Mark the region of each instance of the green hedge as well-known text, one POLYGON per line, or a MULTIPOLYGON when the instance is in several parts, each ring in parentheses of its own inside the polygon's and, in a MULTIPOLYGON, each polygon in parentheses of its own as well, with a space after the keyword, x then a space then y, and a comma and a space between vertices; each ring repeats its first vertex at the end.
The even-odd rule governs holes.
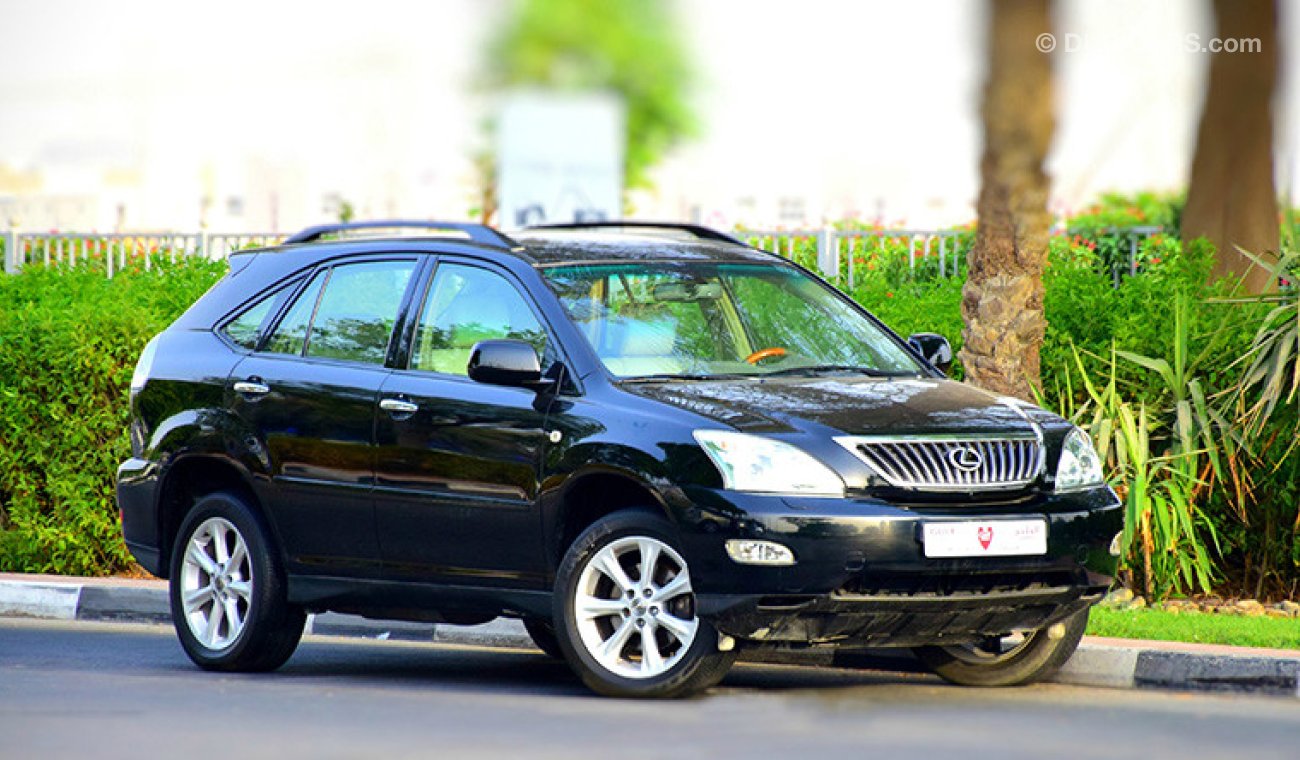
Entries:
POLYGON ((149 273, 131 266, 111 279, 88 268, 30 270, 0 279, 0 570, 95 575, 123 570, 130 560, 121 539, 113 491, 114 467, 129 455, 127 392, 136 357, 148 339, 162 329, 220 277, 225 265, 193 260, 175 265, 157 264, 149 273))
MULTIPOLYGON (((111 280, 92 268, 29 270, 17 276, 0 276, 0 570, 81 574, 115 573, 131 561, 122 544, 112 490, 114 467, 128 455, 126 392, 136 357, 144 343, 178 315, 221 275, 225 265, 201 261, 156 264, 151 271, 141 271, 138 260, 111 280)), ((1110 277, 1112 256, 1103 233, 1053 236, 1045 281, 1048 330, 1043 350, 1044 403, 1065 413, 1087 399, 1071 366, 1076 346, 1094 378, 1108 371, 1111 347, 1168 360, 1173 356, 1173 305, 1180 295, 1187 302, 1191 353, 1201 358, 1195 372, 1209 390, 1229 387, 1233 362, 1247 350, 1261 314, 1250 306, 1214 302, 1225 287, 1206 284, 1213 254, 1206 245, 1183 246, 1170 236, 1156 236, 1141 244, 1139 276, 1123 278, 1116 289, 1110 277)), ((1300 543, 1296 539, 1294 503, 1300 496, 1300 449, 1293 449, 1257 473, 1257 492, 1268 501, 1253 515, 1239 515, 1215 496, 1200 506, 1222 538, 1220 578, 1243 587, 1249 574, 1239 570, 1266 560, 1282 584, 1300 577, 1300 543)), ((962 277, 940 278, 932 260, 914 269, 907 266, 905 244, 891 244, 855 260, 853 296, 903 335, 923 331, 942 333, 960 349, 962 277)), ((1156 412, 1166 406, 1168 389, 1152 373, 1129 361, 1115 364, 1125 397, 1156 412)), ((1108 224, 1150 221, 1162 213, 1154 201, 1127 207, 1122 199, 1108 199, 1111 205, 1082 220, 1100 229, 1108 224)), ((795 251, 807 259, 812 249, 795 251)))

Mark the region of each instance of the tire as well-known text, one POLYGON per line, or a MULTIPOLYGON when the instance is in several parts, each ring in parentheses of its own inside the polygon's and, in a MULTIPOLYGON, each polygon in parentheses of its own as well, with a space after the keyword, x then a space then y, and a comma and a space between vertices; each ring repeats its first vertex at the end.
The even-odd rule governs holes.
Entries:
POLYGON ((292 655, 303 633, 306 618, 303 609, 287 604, 285 575, 266 528, 242 496, 226 491, 201 496, 182 522, 172 554, 169 592, 173 622, 184 651, 201 668, 217 671, 260 672, 277 669, 292 655))
POLYGON ((1001 687, 1025 685, 1039 681, 1055 673, 1076 650, 1087 625, 1089 610, 1086 608, 1057 623, 1064 629, 1057 629, 1058 638, 1051 637, 1053 625, 1028 634, 1021 643, 995 654, 985 647, 969 646, 927 646, 914 649, 916 656, 939 676, 954 684, 977 687, 1001 687))
POLYGON ((690 575, 670 522, 646 510, 623 510, 604 517, 585 530, 568 549, 558 572, 554 597, 556 635, 565 659, 588 687, 602 695, 620 697, 669 698, 690 695, 719 683, 735 660, 736 651, 718 652, 718 635, 712 625, 696 616, 690 575), (649 555, 653 571, 642 578, 641 566, 649 555))
POLYGON ((553 626, 550 622, 539 618, 524 618, 522 622, 531 639, 542 652, 553 659, 564 660, 564 655, 553 626))

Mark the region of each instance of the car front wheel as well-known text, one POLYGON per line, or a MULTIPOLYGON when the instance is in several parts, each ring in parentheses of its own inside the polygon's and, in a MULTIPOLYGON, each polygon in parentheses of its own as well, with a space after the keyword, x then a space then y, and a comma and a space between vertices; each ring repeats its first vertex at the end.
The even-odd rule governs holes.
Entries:
POLYGON ((546 655, 554 659, 563 660, 564 656, 559 644, 554 628, 550 622, 539 618, 529 617, 523 619, 523 624, 529 636, 539 649, 546 655))
POLYGON ((690 570, 677 545, 671 523, 649 511, 627 510, 608 515, 591 526, 569 547, 557 577, 555 618, 557 638, 567 660, 590 689, 605 695, 625 697, 677 697, 703 690, 719 682, 735 660, 735 653, 718 651, 718 635, 711 625, 697 616, 690 570))
POLYGON ((301 608, 287 604, 284 575, 261 520, 240 495, 220 491, 200 498, 181 525, 172 555, 169 591, 173 621, 183 648, 194 662, 205 669, 224 671, 264 671, 276 669, 292 655, 303 633, 305 614, 301 608))
POLYGON ((1024 685, 1045 679, 1057 671, 1077 649, 1087 625, 1089 610, 1085 608, 1065 619, 1042 629, 1001 637, 994 637, 982 642, 967 645, 917 647, 914 652, 931 670, 949 682, 964 686, 995 687, 1024 685))

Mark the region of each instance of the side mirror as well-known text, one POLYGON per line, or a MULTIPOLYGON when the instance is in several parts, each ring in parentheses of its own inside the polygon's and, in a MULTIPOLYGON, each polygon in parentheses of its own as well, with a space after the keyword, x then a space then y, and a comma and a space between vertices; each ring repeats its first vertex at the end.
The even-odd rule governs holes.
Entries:
POLYGON ((915 333, 908 338, 909 345, 928 362, 945 374, 949 372, 953 358, 952 348, 947 339, 941 335, 933 333, 915 333))
POLYGON ((467 368, 468 376, 473 380, 487 384, 520 387, 539 387, 547 383, 543 380, 538 356, 532 345, 523 341, 510 339, 493 339, 480 341, 473 346, 467 368))

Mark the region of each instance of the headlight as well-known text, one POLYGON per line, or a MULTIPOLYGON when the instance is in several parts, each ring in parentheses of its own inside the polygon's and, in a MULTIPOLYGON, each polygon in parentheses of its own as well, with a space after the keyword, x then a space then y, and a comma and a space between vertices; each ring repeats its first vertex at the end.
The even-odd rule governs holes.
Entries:
POLYGON ((725 488, 742 491, 833 496, 844 496, 844 483, 836 473, 812 456, 795 446, 764 437, 719 430, 696 430, 694 437, 713 462, 722 476, 725 488))
POLYGON ((1089 437, 1080 428, 1075 428, 1067 435, 1062 449, 1055 481, 1056 491, 1076 490, 1098 486, 1104 483, 1104 475, 1101 461, 1089 437))

